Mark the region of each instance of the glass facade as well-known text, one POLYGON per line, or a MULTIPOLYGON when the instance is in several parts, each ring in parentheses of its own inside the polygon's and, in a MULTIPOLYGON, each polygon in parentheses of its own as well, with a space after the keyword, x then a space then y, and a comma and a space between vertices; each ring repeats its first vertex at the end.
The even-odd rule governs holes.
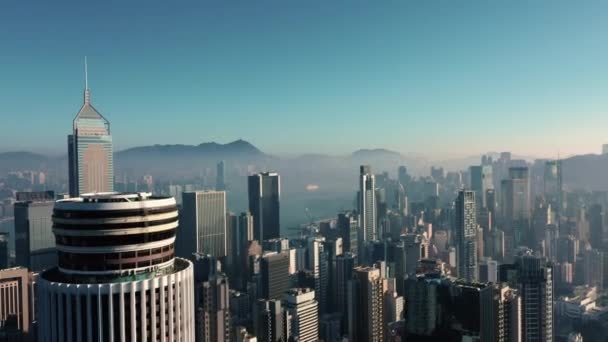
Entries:
POLYGON ((90 103, 88 89, 85 93, 85 102, 73 122, 73 134, 68 137, 70 183, 70 194, 73 198, 83 193, 104 192, 113 192, 113 155, 112 138, 110 134, 110 124, 90 103))

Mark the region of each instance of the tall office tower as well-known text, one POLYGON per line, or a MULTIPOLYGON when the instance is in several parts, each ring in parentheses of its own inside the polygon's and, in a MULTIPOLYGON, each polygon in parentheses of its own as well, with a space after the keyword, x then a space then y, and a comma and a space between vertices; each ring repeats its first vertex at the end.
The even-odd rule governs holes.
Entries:
POLYGON ((57 253, 55 247, 55 238, 53 235, 52 217, 53 211, 54 199, 40 194, 32 193, 28 195, 21 193, 20 199, 29 199, 14 203, 16 264, 27 268, 31 271, 38 272, 57 265, 57 253))
POLYGON ((477 200, 477 209, 487 208, 487 203, 486 194, 487 190, 493 189, 492 165, 481 165, 479 166, 470 166, 469 170, 470 178, 471 190, 475 192, 475 196, 477 200))
POLYGON ((515 246, 520 245, 524 240, 529 228, 530 212, 530 187, 527 167, 511 167, 509 170, 509 179, 506 179, 501 182, 502 192, 502 216, 503 222, 507 231, 512 232, 515 239, 515 246))
POLYGON ((255 334, 260 342, 265 342, 286 341, 287 339, 285 335, 285 316, 281 301, 277 299, 269 300, 259 299, 254 303, 253 323, 255 334))
MULTIPOLYGON (((391 286, 395 284, 393 280, 392 284, 386 292, 385 294, 384 311, 384 322, 388 324, 399 321, 403 319, 404 305, 404 300, 403 296, 398 295, 395 286, 391 286)), ((386 330, 386 336, 385 340, 389 342, 389 335, 388 337, 389 330, 387 325, 386 330)))
POLYGON ((349 340, 355 342, 362 342, 366 341, 379 342, 384 341, 384 333, 386 325, 384 321, 384 294, 387 288, 386 280, 381 275, 381 270, 378 268, 366 267, 356 267, 353 271, 353 279, 349 281, 349 295, 350 299, 347 306, 347 310, 349 317, 348 323, 349 331, 349 340))
POLYGON ((322 264, 320 270, 322 282, 321 285, 321 289, 326 291, 325 300, 325 307, 320 307, 322 312, 331 313, 335 312, 337 290, 335 285, 337 281, 336 276, 336 261, 338 256, 343 254, 343 247, 342 238, 339 237, 334 239, 323 242, 323 248, 324 250, 322 258, 322 264))
POLYGON ((189 258, 193 253, 197 253, 211 255, 218 258, 226 256, 227 245, 226 232, 226 196, 224 191, 196 191, 196 192, 183 192, 183 207, 179 217, 181 217, 180 232, 177 236, 177 253, 180 257, 189 258))
POLYGON ((359 220, 358 216, 354 213, 350 212, 347 212, 338 214, 337 224, 337 228, 341 237, 342 237, 344 251, 352 253, 356 255, 358 251, 358 234, 359 226, 358 224, 359 220))
POLYGON ((522 300, 522 321, 523 341, 528 342, 554 341, 553 332, 553 295, 554 289, 553 278, 553 265, 541 257, 537 257, 530 254, 525 254, 516 257, 514 264, 506 264, 500 265, 500 282, 507 282, 512 286, 518 289, 522 300))
POLYGON ((563 205, 562 173, 562 160, 552 160, 545 163, 543 186, 544 197, 555 211, 561 214, 561 210, 563 205))
POLYGON ((410 177, 408 174, 406 166, 399 166, 398 171, 398 180, 405 189, 407 190, 407 186, 409 185, 410 177))
POLYGON ((95 340, 132 341, 193 341, 195 336, 194 285, 192 262, 175 257, 174 247, 176 231, 178 227, 178 212, 174 198, 153 196, 149 193, 107 193, 84 195, 80 197, 56 201, 53 214, 53 227, 57 243, 59 267, 45 271, 40 275, 38 283, 38 325, 39 341, 91 341, 95 340))
POLYGON ((318 341, 318 329, 319 323, 318 304, 315 298, 315 291, 307 288, 297 288, 288 290, 284 299, 285 310, 288 312, 290 319, 289 326, 290 334, 290 338, 297 338, 297 341, 308 342, 318 341))
POLYGON ((328 283, 327 264, 327 255, 324 251, 323 246, 324 238, 311 237, 307 239, 308 269, 311 271, 314 282, 314 287, 316 298, 319 304, 319 309, 324 310, 326 305, 327 287, 328 283))
POLYGON ((85 60, 85 82, 84 103, 73 121, 73 133, 68 136, 69 184, 69 192, 71 197, 76 197, 81 194, 99 192, 112 192, 114 179, 113 168, 113 155, 112 138, 110 134, 110 123, 92 105, 85 60))
POLYGON ((583 257, 584 267, 584 276, 585 284, 597 287, 598 291, 602 291, 608 284, 604 284, 604 280, 605 276, 604 274, 606 253, 600 250, 595 249, 585 250, 583 257))
POLYGON ((431 178, 437 182, 441 182, 443 181, 445 177, 445 173, 443 168, 441 167, 439 167, 431 166, 431 168, 430 172, 431 178))
POLYGON ((30 323, 32 320, 30 313, 30 278, 27 268, 17 267, 18 268, 0 269, 0 337, 2 337, 2 330, 8 332, 11 337, 15 335, 15 341, 21 341, 16 337, 26 337, 30 332, 30 323))
POLYGON ((496 208, 496 194, 495 189, 487 189, 485 195, 486 203, 486 207, 487 211, 491 214, 491 218, 495 220, 496 208))
POLYGON ((479 265, 479 281, 483 283, 496 283, 498 279, 498 262, 489 258, 485 258, 479 265))
POLYGON ((498 285, 494 284, 486 287, 481 290, 480 301, 480 309, 481 313, 480 318, 480 340, 491 342, 518 342, 523 341, 522 336, 522 313, 521 298, 516 290, 505 285, 498 285))
POLYGON ((428 240, 424 235, 418 234, 405 234, 407 235, 402 235, 400 240, 403 242, 403 254, 405 263, 402 264, 400 275, 404 276, 408 274, 416 274, 416 271, 419 260, 424 259, 429 257, 429 244, 428 240))
POLYGON ((247 246, 249 242, 253 240, 253 217, 247 212, 242 212, 236 219, 236 224, 233 222, 231 225, 234 231, 230 234, 232 239, 232 250, 234 257, 235 263, 239 262, 246 251, 247 246))
POLYGON ((289 254, 286 252, 281 253, 271 252, 265 254, 262 258, 260 264, 260 271, 262 279, 262 286, 261 297, 267 299, 281 299, 286 291, 289 287, 289 254))
POLYGON ((476 216, 475 191, 460 190, 456 202, 456 217, 455 226, 457 249, 458 276, 469 281, 475 281, 478 279, 477 258, 477 240, 476 235, 477 231, 476 216))
POLYGON ((604 235, 604 214, 603 210, 602 205, 598 204, 594 204, 589 207, 588 214, 589 217, 588 222, 589 222, 590 238, 589 242, 593 248, 602 248, 604 244, 603 245, 604 235))
POLYGON ((225 191, 226 189, 225 176, 225 161, 223 160, 219 162, 218 163, 216 169, 216 191, 225 191))
POLYGON ((272 172, 267 172, 249 176, 248 181, 249 211, 253 217, 254 229, 254 239, 261 241, 280 237, 280 177, 278 173, 272 172))
POLYGON ((559 234, 559 228, 555 224, 551 224, 546 226, 545 233, 544 243, 545 249, 545 255, 549 260, 554 262, 558 260, 557 255, 559 246, 558 242, 559 234))
POLYGON ((348 292, 348 284, 353 275, 353 270, 356 265, 356 256, 349 252, 343 254, 336 257, 336 281, 335 286, 336 290, 335 307, 342 315, 342 334, 347 334, 348 319, 347 321, 348 316, 346 310, 349 301, 348 292))
POLYGON ((229 290, 228 279, 222 276, 214 276, 202 282, 195 285, 196 297, 198 297, 196 315, 196 341, 209 342, 225 342, 230 341, 230 321, 229 290))
POLYGON ((407 307, 406 329, 408 333, 416 335, 427 336, 431 335, 438 324, 438 312, 437 298, 438 288, 440 283, 439 279, 430 280, 424 276, 419 275, 413 277, 407 278, 404 285, 405 289, 405 300, 407 307))
POLYGON ((8 233, 0 233, 0 269, 4 269, 9 267, 9 250, 8 245, 9 241, 9 237, 8 233))
POLYGON ((372 172, 370 166, 365 165, 360 167, 358 208, 360 219, 360 232, 359 240, 365 242, 374 241, 378 239, 377 229, 376 204, 375 177, 372 172))

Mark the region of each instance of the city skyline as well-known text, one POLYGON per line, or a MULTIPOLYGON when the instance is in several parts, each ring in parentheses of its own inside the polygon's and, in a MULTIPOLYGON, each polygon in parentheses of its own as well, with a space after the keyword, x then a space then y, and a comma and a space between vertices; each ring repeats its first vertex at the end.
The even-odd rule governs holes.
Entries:
POLYGON ((153 2, 141 7, 136 2, 91 10, 84 4, 40 4, 36 7, 2 4, 0 22, 11 27, 4 40, 7 53, 0 56, 0 71, 12 84, 0 88, 3 119, 9 133, 0 137, 0 151, 22 150, 61 154, 66 124, 76 110, 83 83, 82 62, 85 55, 89 57, 91 87, 95 89, 95 103, 113 124, 116 150, 151 144, 196 144, 207 141, 228 142, 242 137, 272 154, 287 155, 319 152, 342 155, 360 148, 381 148, 442 158, 505 150, 541 157, 599 152, 605 136, 601 129, 608 121, 604 113, 607 104, 600 91, 607 87, 604 62, 608 52, 597 33, 605 31, 608 24, 600 15, 608 5, 595 1, 579 7, 558 0, 549 7, 539 3, 514 2, 505 4, 476 1, 469 4, 430 3, 426 4, 397 3, 380 7, 362 3, 350 7, 340 3, 305 6, 267 2, 260 4, 234 4, 188 3, 177 9, 153 2), (42 139, 33 141, 17 137, 22 120, 29 121, 31 133, 42 139), (278 134, 270 134, 268 122, 280 122, 278 134), (131 128, 145 126, 147 134, 133 134, 131 128), (382 132, 382 139, 363 133, 369 130, 382 132), (167 20, 155 25, 160 15, 169 15, 167 20), (36 101, 31 101, 32 83, 36 89, 36 101), (384 120, 368 120, 380 113, 384 120), (308 138, 311 133, 318 137, 312 142, 308 138), (462 129, 473 134, 460 136, 462 129), (87 27, 80 33, 74 26, 87 27), (383 122, 393 123, 389 129, 383 122))

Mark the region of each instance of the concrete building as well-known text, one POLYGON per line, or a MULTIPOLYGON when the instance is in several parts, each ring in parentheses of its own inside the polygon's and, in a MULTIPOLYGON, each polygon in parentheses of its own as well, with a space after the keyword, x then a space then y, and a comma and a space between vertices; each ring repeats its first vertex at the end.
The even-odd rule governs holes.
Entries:
POLYGON ((30 199, 14 203, 15 227, 15 237, 16 265, 26 267, 32 271, 37 272, 53 267, 57 266, 57 253, 55 247, 55 237, 53 234, 53 224, 52 219, 54 202, 52 197, 36 196, 24 197, 23 192, 21 198, 29 198, 30 199))
POLYGON ((290 333, 290 337, 302 342, 313 342, 319 340, 318 331, 319 323, 318 304, 315 298, 315 291, 307 288, 299 288, 287 290, 284 300, 285 309, 288 313, 290 318, 289 327, 290 333))
POLYGON ((497 285, 489 285, 481 290, 480 299, 481 314, 480 315, 480 340, 491 342, 523 342, 522 335, 522 309, 521 298, 516 290, 507 286, 497 285))
POLYGON ((353 271, 353 278, 349 283, 349 295, 350 299, 347 306, 347 310, 349 317, 348 323, 349 337, 350 341, 357 342, 371 341, 372 342, 380 342, 385 340, 385 331, 386 323, 384 320, 384 295, 387 289, 386 279, 381 276, 381 269, 372 267, 356 267, 353 271))
POLYGON ((226 212, 226 193, 223 191, 195 191, 195 192, 183 192, 183 206, 180 216, 181 221, 180 226, 180 233, 177 237, 177 252, 180 257, 188 258, 194 253, 209 255, 219 258, 223 257, 227 255, 227 235, 226 212))
POLYGON ((30 313, 30 302, 32 299, 30 295, 30 276, 26 268, 19 267, 15 268, 4 269, 0 270, 0 337, 3 337, 1 331, 6 331, 6 335, 7 339, 13 337, 18 341, 17 337, 26 339, 31 332, 31 326, 32 316, 30 313))
POLYGON ((46 271, 40 275, 38 283, 38 340, 42 342, 111 340, 116 341, 193 341, 195 337, 194 280, 192 262, 175 257, 175 236, 178 225, 178 214, 175 200, 170 197, 157 197, 147 193, 105 193, 85 195, 55 202, 53 221, 60 266, 46 271))
POLYGON ((281 299, 289 287, 289 265, 290 267, 289 254, 286 252, 281 253, 271 252, 265 254, 260 261, 261 285, 262 285, 261 298, 270 299, 281 299))
POLYGON ((553 265, 547 262, 546 259, 527 254, 516 257, 514 264, 506 264, 500 265, 500 282, 508 282, 510 286, 517 288, 522 300, 522 321, 523 341, 530 342, 553 341, 554 337, 553 315, 554 309, 553 297, 554 290, 553 277, 553 265))
POLYGON ((266 300, 264 299, 258 299, 254 306, 253 323, 257 339, 262 342, 271 341, 286 341, 285 331, 286 329, 285 319, 285 315, 281 301, 277 299, 266 300))
POLYGON ((220 276, 214 276, 207 280, 195 285, 195 289, 198 299, 196 313, 196 341, 205 342, 230 342, 230 324, 229 287, 227 278, 220 276))

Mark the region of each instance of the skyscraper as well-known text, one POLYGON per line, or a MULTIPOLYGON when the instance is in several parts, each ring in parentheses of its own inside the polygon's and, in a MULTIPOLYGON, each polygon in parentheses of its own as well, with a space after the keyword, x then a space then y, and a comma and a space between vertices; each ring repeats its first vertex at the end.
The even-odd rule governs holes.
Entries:
POLYGON ((4 233, 0 232, 0 269, 4 269, 9 267, 9 249, 8 245, 9 241, 9 237, 8 233, 4 233))
POLYGON ((546 259, 528 254, 524 254, 516 257, 514 264, 506 264, 500 265, 500 282, 507 282, 513 287, 517 288, 521 297, 522 305, 522 321, 523 341, 528 342, 536 342, 553 341, 553 313, 554 309, 553 296, 554 289, 553 278, 553 265, 547 262, 546 259))
POLYGON ((298 341, 305 342, 311 342, 318 341, 318 329, 319 323, 318 304, 315 298, 315 291, 307 288, 300 288, 296 289, 291 289, 287 291, 284 301, 285 305, 285 309, 289 314, 290 322, 288 322, 290 330, 290 337, 297 338, 298 341))
POLYGON ((227 247, 226 230, 226 196, 224 191, 195 191, 195 192, 183 192, 183 208, 181 214, 181 222, 180 226, 181 230, 177 237, 177 252, 180 257, 188 258, 194 253, 208 254, 218 258, 226 256, 227 247))
POLYGON ((346 312, 347 305, 350 299, 348 295, 348 286, 349 282, 352 278, 353 270, 356 265, 356 256, 349 252, 343 254, 336 257, 336 272, 335 280, 336 278, 335 287, 336 289, 335 308, 343 313, 342 320, 342 334, 346 334, 348 325, 348 316, 346 312))
POLYGON ((507 202, 503 206, 506 211, 506 217, 515 219, 520 217, 529 218, 530 214, 530 195, 529 172, 527 167, 511 167, 509 170, 509 178, 505 181, 512 181, 506 185, 508 185, 507 193, 503 193, 503 203, 507 202))
POLYGON ((280 177, 278 173, 272 172, 267 172, 249 176, 248 181, 249 211, 253 217, 254 229, 254 239, 261 241, 280 237, 280 214, 279 210, 280 204, 280 177))
POLYGON ((218 275, 196 285, 197 297, 198 297, 197 306, 197 324, 196 341, 207 342, 225 342, 230 341, 230 320, 229 297, 229 290, 228 279, 222 276, 218 275))
POLYGON ((281 299, 286 291, 289 287, 289 254, 286 252, 280 253, 272 252, 264 255, 260 262, 260 269, 262 286, 261 297, 267 299, 281 299))
POLYGON ((32 271, 37 272, 53 267, 57 265, 57 253, 55 247, 55 239, 52 228, 53 228, 52 219, 54 201, 47 197, 34 195, 27 197, 24 193, 20 193, 20 198, 29 198, 30 200, 17 202, 14 204, 15 226, 15 238, 16 260, 17 265, 25 267, 32 271))
MULTIPOLYGON (((29 274, 27 268, 17 267, 18 268, 0 269, 0 330, 9 330, 9 333, 13 333, 20 337, 26 337, 30 332, 30 323, 32 318, 30 314, 30 289, 29 274)), ((16 339, 17 342, 22 339, 16 339)))
POLYGON ((350 298, 347 310, 349 317, 349 340, 355 342, 377 342, 384 341, 385 324, 384 319, 384 294, 387 287, 385 279, 381 275, 381 271, 379 268, 367 267, 356 267, 353 271, 353 278, 349 283, 349 294, 350 298))
POLYGON ((73 121, 73 133, 68 136, 69 184, 70 197, 76 197, 81 194, 99 192, 109 192, 113 191, 114 176, 113 171, 113 155, 112 138, 110 134, 110 123, 92 106, 90 90, 88 86, 88 72, 85 59, 85 82, 84 103, 73 121))
POLYGON ((360 167, 359 188, 359 194, 358 203, 360 219, 360 226, 359 228, 361 232, 359 239, 365 242, 373 241, 378 239, 377 229, 375 181, 375 177, 372 173, 370 166, 364 165, 360 167))
POLYGON ((481 313, 480 318, 480 341, 499 342, 518 342, 522 341, 522 315, 521 298, 516 290, 505 285, 500 285, 492 284, 482 289, 480 297, 480 309, 481 313))
POLYGON ((398 180, 401 185, 407 190, 406 186, 408 186, 409 185, 410 177, 408 174, 406 166, 399 166, 398 171, 398 180))
POLYGON ((492 165, 482 165, 480 166, 470 166, 469 170, 470 178, 471 190, 475 192, 475 196, 478 209, 487 207, 486 194, 487 190, 493 189, 492 165))
POLYGON ((553 210, 560 213, 563 205, 562 173, 562 164, 561 160, 552 160, 545 163, 543 183, 543 189, 545 198, 551 206, 553 210))
POLYGON ((83 341, 87 340, 140 341, 193 341, 195 328, 194 321, 194 280, 192 262, 175 257, 174 247, 176 231, 178 227, 178 215, 175 200, 170 197, 157 197, 147 193, 135 193, 123 194, 113 193, 109 194, 94 194, 57 201, 54 208, 53 222, 59 256, 59 267, 41 273, 38 284, 39 341, 83 341))
POLYGON ((460 190, 456 202, 456 219, 455 226, 457 246, 457 253, 458 276, 469 281, 474 281, 478 279, 477 258, 477 242, 476 235, 477 231, 476 216, 475 191, 460 190))
POLYGON ((590 237, 589 242, 593 248, 603 248, 605 217, 602 205, 598 204, 594 204, 590 206, 588 213, 589 219, 589 225, 590 237))
POLYGON ((505 227, 505 231, 510 233, 514 240, 514 247, 528 241, 525 241, 528 236, 531 213, 529 173, 527 167, 511 167, 509 170, 509 179, 506 179, 501 182, 502 198, 501 204, 502 210, 502 219, 505 227))
POLYGON ((337 224, 337 228, 341 237, 343 241, 343 247, 344 251, 350 252, 356 255, 358 251, 358 240, 357 242, 359 228, 358 221, 358 216, 351 212, 347 212, 338 214, 337 224))
POLYGON ((253 323, 255 334, 258 339, 258 341, 263 342, 286 341, 285 333, 286 327, 283 307, 281 301, 277 299, 265 300, 267 299, 259 299, 254 303, 253 323))
POLYGON ((226 189, 225 176, 225 163, 222 159, 222 161, 218 162, 216 169, 216 190, 219 191, 225 191, 226 189))

